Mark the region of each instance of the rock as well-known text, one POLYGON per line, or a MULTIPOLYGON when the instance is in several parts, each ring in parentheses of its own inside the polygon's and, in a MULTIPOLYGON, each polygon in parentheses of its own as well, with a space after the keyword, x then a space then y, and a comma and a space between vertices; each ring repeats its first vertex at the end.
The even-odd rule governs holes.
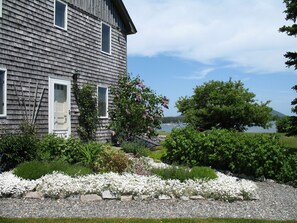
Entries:
POLYGON ((81 195, 80 198, 81 202, 87 203, 88 202, 97 202, 102 200, 102 198, 96 194, 88 194, 84 195, 81 195))
POLYGON ((124 202, 131 201, 132 201, 133 197, 132 195, 124 195, 122 196, 121 197, 121 201, 126 201, 124 202))
POLYGON ((190 200, 190 198, 186 196, 183 196, 179 198, 182 199, 180 200, 186 201, 190 200))
POLYGON ((171 196, 162 194, 160 195, 159 195, 158 199, 161 200, 170 200, 173 198, 171 196))
POLYGON ((108 190, 104 191, 102 193, 102 198, 104 199, 108 199, 108 200, 112 199, 116 199, 117 197, 108 190))
POLYGON ((34 191, 36 192, 29 192, 23 197, 26 199, 42 199, 43 197, 43 196, 40 192, 34 191))
POLYGON ((205 198, 200 195, 195 195, 197 196, 191 196, 190 199, 193 200, 205 200, 205 198))

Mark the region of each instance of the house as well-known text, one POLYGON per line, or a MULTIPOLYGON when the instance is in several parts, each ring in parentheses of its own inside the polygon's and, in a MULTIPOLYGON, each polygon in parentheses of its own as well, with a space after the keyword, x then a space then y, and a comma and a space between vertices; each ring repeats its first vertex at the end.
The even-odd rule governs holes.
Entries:
POLYGON ((108 109, 112 103, 112 97, 109 93, 109 88, 117 82, 117 78, 120 73, 126 72, 127 66, 127 35, 136 34, 136 29, 124 5, 122 0, 0 0, 0 128, 8 131, 15 130, 24 119, 33 121, 39 134, 53 133, 67 137, 72 134, 76 135, 79 111, 73 93, 73 78, 77 78, 78 86, 88 83, 96 86, 101 126, 97 132, 96 137, 101 140, 110 140, 110 131, 106 128, 109 122, 108 109))

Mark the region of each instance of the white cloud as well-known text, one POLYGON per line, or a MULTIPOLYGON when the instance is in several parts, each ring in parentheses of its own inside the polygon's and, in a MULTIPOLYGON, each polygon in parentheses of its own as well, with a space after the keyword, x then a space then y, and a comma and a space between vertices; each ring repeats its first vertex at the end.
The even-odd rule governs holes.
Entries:
POLYGON ((128 37, 128 55, 151 56, 164 54, 197 61, 206 64, 214 65, 218 61, 223 60, 229 62, 230 65, 244 68, 246 72, 255 72, 270 73, 287 70, 284 64, 283 54, 287 51, 296 51, 296 39, 278 31, 279 27, 286 24, 284 11, 286 6, 281 1, 271 0, 247 0, 243 1, 233 0, 213 0, 209 1, 201 0, 123 0, 136 26, 138 33, 128 37))
POLYGON ((190 80, 198 80, 203 79, 210 73, 216 69, 212 68, 207 68, 205 69, 197 72, 192 75, 187 75, 178 77, 181 79, 190 80))

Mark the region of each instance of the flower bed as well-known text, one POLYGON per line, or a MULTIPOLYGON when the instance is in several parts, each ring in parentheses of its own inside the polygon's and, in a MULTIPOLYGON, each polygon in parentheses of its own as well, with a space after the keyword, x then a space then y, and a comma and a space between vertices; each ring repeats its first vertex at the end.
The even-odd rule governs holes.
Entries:
POLYGON ((199 195, 208 198, 229 201, 247 199, 253 199, 257 196, 256 191, 257 187, 254 182, 225 175, 219 172, 217 174, 219 178, 207 181, 197 180, 187 180, 182 183, 177 180, 163 180, 156 176, 142 176, 135 174, 128 173, 120 174, 115 173, 93 174, 85 176, 71 177, 58 172, 53 173, 36 180, 26 180, 16 177, 11 171, 0 174, 0 197, 8 197, 6 196, 20 197, 30 191, 36 191, 40 192, 46 197, 57 198, 66 197, 75 194, 96 194, 101 195, 103 191, 108 190, 118 198, 122 195, 132 195, 135 199, 144 195, 149 198, 156 198, 161 195, 166 195, 173 198, 189 197, 199 195))

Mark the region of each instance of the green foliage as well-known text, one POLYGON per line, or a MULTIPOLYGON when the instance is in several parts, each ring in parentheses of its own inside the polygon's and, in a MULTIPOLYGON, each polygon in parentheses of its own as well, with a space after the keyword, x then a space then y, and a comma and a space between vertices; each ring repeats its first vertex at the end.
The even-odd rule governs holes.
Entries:
POLYGON ((17 165, 21 163, 26 161, 30 161, 36 158, 37 154, 38 142, 38 140, 35 135, 26 134, 21 132, 20 134, 16 134, 8 133, 0 136, 0 170, 4 171, 9 170, 13 168, 17 165))
POLYGON ((204 167, 196 166, 192 168, 190 172, 190 179, 208 179, 208 180, 212 179, 216 179, 217 177, 217 176, 216 172, 212 169, 208 167, 204 167))
MULTIPOLYGON (((289 26, 284 26, 279 29, 280 32, 285 32, 287 35, 296 37, 297 31, 296 16, 297 18, 297 5, 295 0, 284 0, 284 2, 286 5, 286 10, 284 11, 286 14, 286 20, 290 20, 293 21, 294 24, 293 24, 289 26)), ((296 70, 297 68, 297 53, 295 52, 287 52, 284 56, 288 59, 286 62, 286 64, 288 67, 293 66, 296 70)))
POLYGON ((127 167, 128 167, 129 161, 129 160, 126 154, 122 151, 114 147, 112 147, 108 145, 104 145, 104 146, 97 155, 97 158, 94 164, 94 168, 96 172, 104 173, 105 172, 115 172, 120 173, 124 172, 127 167))
POLYGON ((141 144, 136 142, 123 142, 121 145, 122 148, 124 152, 128 153, 132 153, 133 154, 137 157, 148 156, 150 150, 148 148, 141 144))
POLYGON ((114 107, 109 112, 111 119, 111 123, 110 127, 115 133, 117 138, 120 142, 132 140, 137 135, 147 134, 149 136, 155 135, 155 129, 160 129, 161 119, 163 115, 162 107, 168 108, 168 98, 156 95, 151 89, 145 86, 139 77, 133 78, 128 74, 119 75, 118 83, 111 90, 111 94, 115 96, 113 101, 114 107))
POLYGON ((166 155, 166 149, 162 146, 158 146, 160 147, 157 147, 152 150, 150 150, 148 156, 156 161, 161 161, 161 158, 166 155))
POLYGON ((57 136, 53 134, 49 134, 41 138, 41 139, 39 143, 39 157, 38 157, 40 160, 51 161, 59 159, 59 160, 63 160, 69 163, 74 164, 80 161, 82 146, 82 144, 80 140, 76 139, 73 137, 71 137, 67 139, 60 137, 57 136))
POLYGON ((293 152, 295 153, 289 154, 288 153, 287 158, 284 162, 284 164, 281 170, 281 181, 284 182, 288 183, 296 187, 297 185, 297 152, 293 152))
POLYGON ((286 117, 280 117, 276 119, 276 124, 277 132, 280 133, 288 133, 291 126, 290 117, 288 116, 284 116, 286 117))
POLYGON ((244 131, 247 126, 260 126, 265 128, 269 126, 269 122, 271 119, 271 113, 272 109, 267 106, 269 102, 261 103, 260 104, 256 103, 254 94, 245 89, 243 83, 239 81, 232 82, 230 79, 228 82, 218 81, 212 81, 205 83, 201 86, 197 86, 194 90, 194 95, 190 97, 182 97, 177 101, 176 106, 185 118, 185 121, 197 129, 210 129, 214 127, 216 128, 235 129, 239 131, 244 131))
POLYGON ((81 152, 80 161, 79 163, 85 166, 86 166, 90 167, 94 169, 94 165, 96 161, 98 154, 102 149, 103 148, 103 144, 96 142, 88 142, 88 143, 83 145, 81 148, 81 152))
POLYGON ((278 118, 276 121, 277 132, 280 133, 285 133, 289 136, 297 135, 297 117, 293 116, 284 116, 286 117, 278 118))
POLYGON ((166 180, 171 179, 176 179, 181 181, 182 182, 189 179, 202 179, 206 180, 213 179, 217 178, 215 171, 210 168, 206 167, 194 167, 191 169, 185 167, 179 166, 170 166, 172 167, 161 169, 151 169, 152 173, 157 175, 166 180))
POLYGON ((78 86, 76 81, 75 81, 73 86, 74 94, 78 108, 80 113, 78 118, 79 124, 79 126, 77 130, 79 136, 81 140, 86 142, 89 141, 95 140, 96 136, 96 131, 99 123, 98 112, 97 103, 96 92, 95 88, 88 84, 83 85, 81 89, 78 86))
POLYGON ((164 160, 170 163, 176 163, 191 166, 209 166, 221 170, 228 170, 235 173, 242 173, 251 176, 258 177, 263 176, 280 181, 285 181, 282 170, 287 159, 287 148, 280 143, 279 137, 275 134, 245 134, 233 131, 214 129, 204 132, 198 132, 190 127, 182 129, 174 129, 169 138, 165 140, 164 145, 167 149, 167 154, 164 158, 164 160))
POLYGON ((72 165, 68 164, 63 161, 44 162, 40 161, 32 161, 30 162, 25 162, 20 164, 15 168, 14 173, 15 175, 24 179, 33 180, 34 180, 38 179, 47 174, 50 174, 55 171, 62 172, 70 176, 78 176, 90 174, 93 172, 88 168, 76 165, 72 165))

